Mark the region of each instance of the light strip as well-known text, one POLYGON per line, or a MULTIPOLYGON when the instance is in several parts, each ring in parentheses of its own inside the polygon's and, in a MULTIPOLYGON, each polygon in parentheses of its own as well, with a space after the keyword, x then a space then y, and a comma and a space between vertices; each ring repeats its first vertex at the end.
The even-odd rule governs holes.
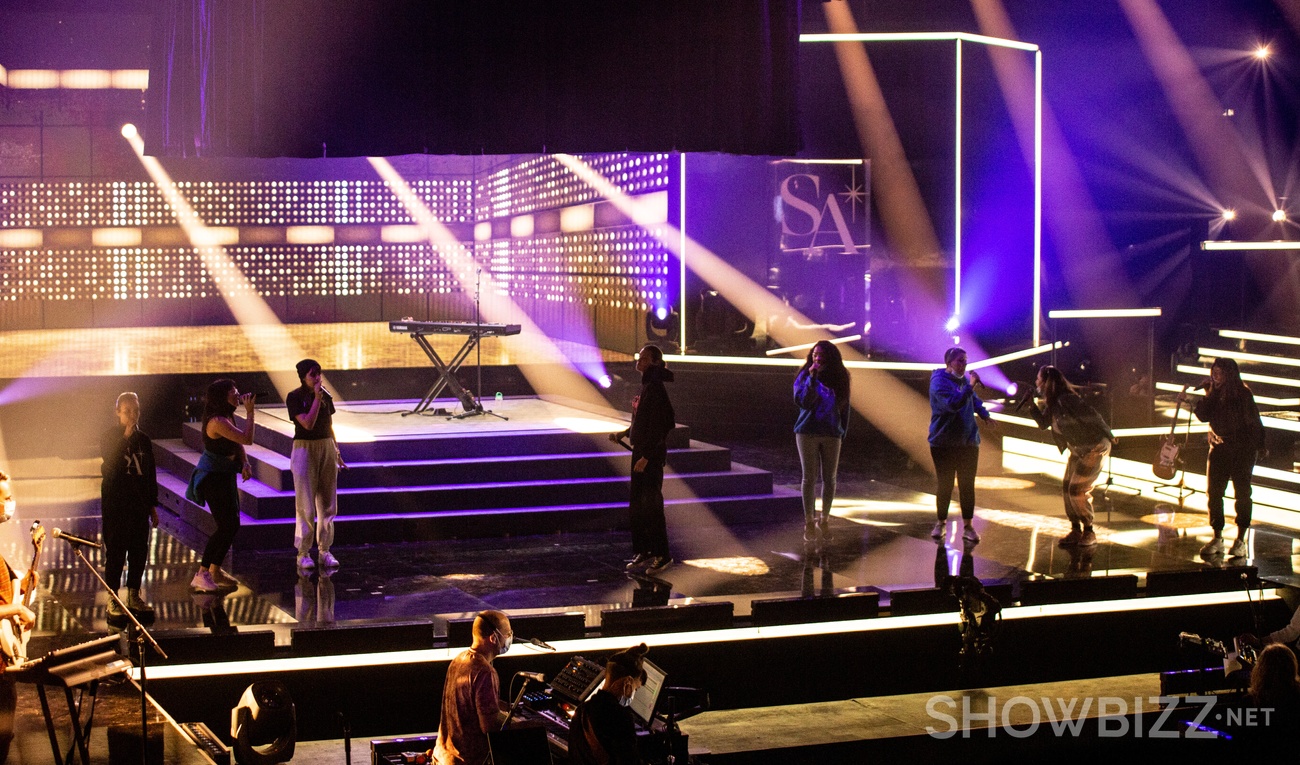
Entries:
MULTIPOLYGON (((1300 380, 1248 372, 1242 372, 1240 376, 1245 381, 1288 387, 1300 387, 1300 380)), ((1209 376, 1210 370, 1206 368, 1187 365, 1177 365, 1176 371, 1187 374, 1198 375, 1205 377, 1209 376)))
MULTIPOLYGON (((941 626, 956 626, 960 616, 954 612, 801 624, 707 630, 639 636, 604 637, 549 641, 555 648, 555 655, 600 654, 641 642, 648 642, 658 646, 670 646, 820 636, 828 633, 837 634, 875 632, 941 626)), ((1135 598, 1090 602, 1008 607, 1002 611, 1002 619, 1027 619, 1246 603, 1248 597, 1256 601, 1281 599, 1278 590, 1266 590, 1262 598, 1253 593, 1229 592, 1135 598)), ((164 680, 231 675, 339 669, 338 656, 320 656, 149 667, 149 678, 164 680)), ((463 651, 463 647, 345 655, 348 668, 449 662, 463 651)), ((138 680, 138 668, 131 675, 138 680)))
POLYGON ((1217 332, 1222 337, 1234 339, 1249 340, 1282 344, 1295 345, 1300 345, 1300 338, 1282 335, 1260 333, 1237 330, 1226 329, 1222 329, 1217 332))
POLYGON ((0 66, 0 85, 16 90, 21 89, 27 90, 42 89, 145 90, 148 86, 149 70, 113 70, 91 69, 62 70, 52 69, 8 69, 0 66))
MULTIPOLYGON (((767 366, 800 366, 804 362, 799 359, 784 359, 753 357, 681 355, 666 355, 665 359, 680 364, 686 363, 767 366)), ((932 371, 944 365, 931 362, 886 362, 845 360, 845 367, 853 369, 869 369, 895 371, 932 371)), ((969 369, 981 369, 1049 352, 1054 348, 1064 347, 1065 343, 1058 342, 1046 344, 1005 354, 969 364, 969 369)), ((844 342, 855 338, 851 337, 832 340, 832 342, 844 342)), ((805 345, 792 348, 808 348, 812 345, 805 345)))
MULTIPOLYGON (((1256 485, 1251 488, 1254 505, 1253 520, 1300 532, 1300 512, 1295 511, 1297 494, 1290 490, 1256 485)), ((1007 455, 1054 467, 1055 471, 1033 469, 1060 479, 1068 456, 1059 453, 1055 445, 1005 435, 1002 440, 1005 466, 1007 455)), ((1112 456, 1106 464, 1114 476, 1122 477, 1138 483, 1138 488, 1144 492, 1171 487, 1169 482, 1153 480, 1150 464, 1112 456)), ((1185 509, 1205 512, 1206 477, 1202 474, 1185 471, 1181 473, 1184 485, 1198 493, 1183 499, 1185 509)), ((1021 466, 1017 472, 1031 472, 1021 466)))
MULTIPOLYGON (((771 349, 765 352, 767 356, 773 356, 786 353, 808 350, 815 346, 816 342, 815 342, 781 348, 771 349)), ((861 334, 847 336, 830 339, 828 342, 836 345, 844 343, 856 341, 862 338, 861 334)))
MULTIPOLYGON (((1277 398, 1255 394, 1251 397, 1259 404, 1277 407, 1293 407, 1300 406, 1300 397, 1294 398, 1277 398)), ((1172 383, 1157 382, 1155 387, 1160 390, 1171 392, 1179 392, 1183 391, 1183 386, 1172 383)), ((1190 396, 1202 396, 1206 395, 1204 391, 1189 389, 1185 392, 1190 396)), ((1244 380, 1246 375, 1242 375, 1244 380)))
POLYGON ((679 214, 678 236, 679 240, 677 257, 680 282, 678 300, 680 306, 679 321, 680 349, 688 348, 687 328, 686 267, 687 262, 686 251, 688 240, 686 229, 686 152, 680 153, 679 214))
POLYGON ((799 42, 878 42, 901 41, 943 41, 964 40, 970 42, 1027 51, 1039 51, 1039 46, 1035 44, 976 34, 953 32, 919 32, 915 33, 828 33, 800 34, 799 42))
POLYGON ((961 313, 962 251, 962 217, 961 212, 963 200, 962 193, 962 146, 963 134, 962 119, 963 99, 962 95, 963 81, 962 75, 963 59, 962 39, 958 38, 955 44, 956 73, 955 78, 955 138, 954 161, 955 168, 954 177, 955 192, 954 215, 954 279, 952 317, 960 319, 961 313))
POLYGON ((0 247, 15 249, 31 249, 40 248, 43 243, 43 231, 38 229, 9 229, 0 231, 0 247))
POLYGON ((1241 361, 1248 361, 1294 367, 1300 367, 1300 359, 1273 356, 1221 349, 1198 347, 1198 355, 1225 358, 1230 358, 1241 361))
POLYGON ((1048 317, 1052 319, 1120 318, 1154 317, 1161 315, 1161 308, 1155 307, 1153 308, 1119 309, 1106 309, 1054 310, 1048 312, 1048 317))
POLYGON ((1063 342, 1057 341, 1053 343, 1044 344, 994 357, 976 362, 971 362, 967 367, 973 369, 980 369, 1043 354, 1065 346, 1063 342))
POLYGON ((1241 242, 1235 241, 1202 241, 1201 246, 1202 250, 1211 251, 1258 251, 1281 250, 1300 250, 1300 241, 1241 242))
POLYGON ((773 164, 782 164, 786 163, 804 165, 816 164, 835 165, 863 165, 865 160, 857 159, 778 159, 773 161, 773 164))
POLYGON ((1042 253, 1042 177, 1043 101, 1042 97, 1043 77, 1043 57, 1040 49, 1035 54, 1035 114, 1034 137, 1034 243, 1033 320, 1032 341, 1035 346, 1041 344, 1041 291, 1042 269, 1041 261, 1042 253))

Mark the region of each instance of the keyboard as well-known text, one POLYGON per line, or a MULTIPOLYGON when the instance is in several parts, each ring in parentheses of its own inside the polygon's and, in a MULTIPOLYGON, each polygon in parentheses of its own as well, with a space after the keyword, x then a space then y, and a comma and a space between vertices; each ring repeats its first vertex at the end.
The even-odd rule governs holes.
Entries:
POLYGON ((491 336, 508 336, 520 334, 522 325, 514 324, 506 324, 440 321, 419 321, 403 319, 399 321, 389 321, 390 332, 418 335, 441 334, 471 335, 476 334, 482 337, 491 336))

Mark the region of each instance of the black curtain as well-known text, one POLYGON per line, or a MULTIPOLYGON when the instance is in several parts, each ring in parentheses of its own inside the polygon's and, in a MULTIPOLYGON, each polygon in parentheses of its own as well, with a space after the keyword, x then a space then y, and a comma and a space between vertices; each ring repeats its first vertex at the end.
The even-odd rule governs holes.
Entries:
POLYGON ((799 0, 575 0, 525 3, 509 0, 157 0, 145 139, 148 153, 165 156, 330 156, 632 151, 716 151, 740 154, 791 155, 799 150, 796 98, 799 0))

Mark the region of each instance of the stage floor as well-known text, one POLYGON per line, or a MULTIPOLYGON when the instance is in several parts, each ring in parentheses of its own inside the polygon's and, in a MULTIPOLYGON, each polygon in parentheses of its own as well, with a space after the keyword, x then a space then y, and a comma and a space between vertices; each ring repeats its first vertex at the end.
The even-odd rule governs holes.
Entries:
MULTIPOLYGON (((981 476, 976 518, 981 544, 962 547, 959 522, 951 522, 943 544, 928 537, 934 520, 933 495, 921 490, 930 480, 920 471, 886 477, 872 475, 865 461, 846 455, 841 464, 840 491, 834 507, 834 540, 817 550, 803 544, 801 518, 775 518, 756 524, 669 529, 676 564, 654 579, 629 577, 622 568, 632 552, 627 532, 599 532, 501 538, 419 541, 334 548, 342 566, 334 572, 299 572, 292 549, 258 552, 235 549, 232 571, 244 585, 225 597, 191 595, 187 586, 197 566, 198 553, 155 531, 144 593, 156 605, 158 629, 261 625, 286 643, 292 626, 376 620, 434 619, 436 632, 449 620, 492 607, 514 612, 583 611, 594 628, 604 609, 705 600, 732 601, 738 618, 748 615, 752 599, 878 590, 885 604, 890 591, 934 587, 938 578, 970 569, 985 582, 1014 582, 1031 577, 1066 578, 1188 569, 1208 566, 1196 554, 1211 532, 1201 511, 1176 512, 1166 498, 1114 494, 1097 500, 1099 545, 1089 550, 1063 550, 1055 543, 1069 530, 1060 508, 1059 485, 1048 476, 1007 472, 981 476)), ((38 600, 36 645, 73 643, 106 630, 104 596, 61 541, 47 542, 38 600)), ((1300 543, 1295 532, 1256 524, 1249 557, 1211 565, 1252 564, 1270 581, 1297 586, 1300 543)), ((86 478, 17 479, 20 519, 34 506, 41 507, 47 529, 58 525, 95 536, 97 517, 59 518, 56 499, 35 497, 80 482, 83 493, 94 479, 86 478)), ((774 471, 777 484, 797 489, 798 461, 791 442, 733 444, 735 460, 774 471)), ((20 565, 29 559, 28 551, 6 544, 6 554, 20 565)))

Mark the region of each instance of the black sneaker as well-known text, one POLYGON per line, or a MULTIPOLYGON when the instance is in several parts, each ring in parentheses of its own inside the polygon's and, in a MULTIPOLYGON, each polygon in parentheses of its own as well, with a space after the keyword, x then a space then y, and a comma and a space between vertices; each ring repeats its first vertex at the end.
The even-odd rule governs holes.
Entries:
POLYGON ((646 569, 646 573, 651 574, 656 574, 663 571, 673 564, 673 559, 669 556, 658 556, 649 560, 646 569))
POLYGON ((635 571, 643 568, 652 560, 652 556, 648 553, 639 553, 625 566, 625 570, 630 571, 635 571))

